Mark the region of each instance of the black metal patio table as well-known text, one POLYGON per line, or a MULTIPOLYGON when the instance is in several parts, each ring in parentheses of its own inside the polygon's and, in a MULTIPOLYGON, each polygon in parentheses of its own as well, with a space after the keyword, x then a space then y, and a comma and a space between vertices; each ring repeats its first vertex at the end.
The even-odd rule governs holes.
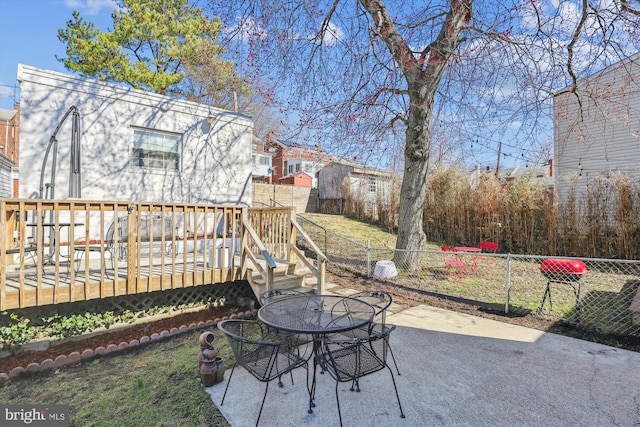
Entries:
POLYGON ((313 338, 313 355, 314 359, 311 385, 308 389, 309 393, 309 413, 313 412, 316 385, 317 357, 321 348, 322 339, 329 334, 347 331, 361 327, 371 322, 375 314, 373 306, 364 301, 354 298, 332 295, 303 295, 279 299, 260 308, 258 312, 258 318, 270 327, 281 330, 301 334, 310 334, 313 338))

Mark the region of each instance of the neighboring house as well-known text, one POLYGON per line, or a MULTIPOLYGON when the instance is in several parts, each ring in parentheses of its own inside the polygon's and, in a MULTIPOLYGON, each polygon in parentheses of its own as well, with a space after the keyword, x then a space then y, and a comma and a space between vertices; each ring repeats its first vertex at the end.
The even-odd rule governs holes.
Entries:
POLYGON ((15 167, 14 163, 9 160, 8 158, 1 154, 0 155, 0 197, 7 198, 14 197, 13 184, 14 181, 13 178, 15 167))
MULTIPOLYGON (((541 165, 518 166, 511 168, 503 168, 498 171, 498 178, 502 184, 507 183, 524 178, 529 179, 531 183, 550 188, 554 187, 554 180, 553 161, 550 159, 547 164, 541 165)), ((472 179, 476 182, 478 181, 481 175, 495 175, 495 170, 490 167, 486 167, 484 171, 477 167, 472 175, 472 179)))
POLYGON ((562 198, 566 196, 570 187, 574 185, 577 196, 585 195, 589 185, 600 176, 616 173, 624 174, 636 180, 640 177, 640 53, 630 57, 578 82, 577 91, 573 92, 571 86, 554 93, 554 150, 556 194, 562 198))
POLYGON ((346 203, 348 199, 364 203, 367 213, 376 216, 377 207, 380 202, 386 203, 390 201, 392 173, 349 161, 345 159, 336 159, 317 172, 320 213, 343 214, 346 209, 346 203))
POLYGON ((272 164, 273 170, 273 183, 280 183, 283 178, 303 172, 312 177, 312 188, 317 188, 317 183, 316 178, 317 172, 332 160, 332 156, 322 151, 319 143, 315 147, 287 142, 283 142, 276 139, 271 132, 267 137, 266 145, 275 151, 272 164))
POLYGON ((45 198, 46 188, 55 188, 55 199, 69 198, 74 172, 70 171, 71 159, 71 120, 65 121, 57 134, 57 155, 50 154, 45 165, 45 153, 55 129, 72 106, 77 108, 80 118, 80 170, 81 198, 93 200, 120 200, 251 205, 251 150, 253 121, 243 115, 161 95, 32 67, 20 64, 17 70, 21 93, 20 164, 20 197, 45 198), (57 170, 52 183, 51 174, 52 160, 57 157, 57 170))
POLYGON ((261 139, 254 135, 253 137, 252 150, 252 177, 254 182, 272 183, 272 173, 273 175, 272 159, 274 155, 275 149, 267 146, 261 139))
POLYGON ((17 197, 18 172, 19 160, 19 125, 20 121, 19 104, 15 104, 13 110, 5 109, 0 109, 0 197, 17 197))

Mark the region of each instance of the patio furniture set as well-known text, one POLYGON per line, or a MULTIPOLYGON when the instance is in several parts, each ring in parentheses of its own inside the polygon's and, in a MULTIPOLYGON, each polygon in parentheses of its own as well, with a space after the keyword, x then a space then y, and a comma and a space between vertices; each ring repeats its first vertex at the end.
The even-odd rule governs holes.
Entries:
POLYGON ((443 259, 446 269, 446 275, 450 277, 454 277, 458 279, 463 279, 475 274, 482 274, 481 267, 485 267, 485 274, 490 275, 492 271, 493 263, 494 259, 492 257, 483 255, 473 255, 469 261, 467 256, 461 256, 461 253, 483 254, 496 254, 498 247, 496 243, 488 241, 481 241, 477 247, 463 246, 452 247, 448 246, 440 246, 443 254, 443 259))
POLYGON ((258 425, 266 399, 269 383, 277 378, 279 386, 283 386, 282 378, 289 375, 293 386, 293 369, 303 368, 307 371, 308 413, 312 414, 315 407, 316 377, 318 369, 329 374, 336 383, 335 390, 339 421, 343 424, 338 387, 339 383, 351 383, 351 390, 360 391, 360 378, 385 369, 390 372, 401 417, 405 417, 400 400, 393 372, 388 364, 387 354, 391 356, 398 374, 398 368, 389 345, 389 337, 395 326, 386 324, 386 311, 392 301, 391 295, 383 291, 367 292, 350 296, 305 294, 292 290, 270 290, 260 296, 261 307, 255 320, 230 319, 221 322, 217 325, 227 338, 232 349, 235 359, 221 402, 223 405, 236 366, 241 365, 258 380, 266 384, 256 423, 258 425))

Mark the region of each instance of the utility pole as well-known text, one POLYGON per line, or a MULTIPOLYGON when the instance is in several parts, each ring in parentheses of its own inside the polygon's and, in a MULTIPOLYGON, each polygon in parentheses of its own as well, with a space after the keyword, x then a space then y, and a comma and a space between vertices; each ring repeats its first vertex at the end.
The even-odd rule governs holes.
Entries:
POLYGON ((500 140, 499 145, 497 161, 496 169, 495 173, 495 177, 498 178, 500 164, 500 160, 502 143, 500 140))

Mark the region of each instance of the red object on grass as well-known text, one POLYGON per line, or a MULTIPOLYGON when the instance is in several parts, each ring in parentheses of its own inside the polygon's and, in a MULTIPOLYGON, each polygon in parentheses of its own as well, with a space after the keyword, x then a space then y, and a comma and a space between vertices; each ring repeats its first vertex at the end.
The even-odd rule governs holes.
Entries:
POLYGON ((579 260, 559 259, 547 259, 539 266, 542 273, 547 279, 555 281, 578 281, 587 270, 585 263, 579 260))

